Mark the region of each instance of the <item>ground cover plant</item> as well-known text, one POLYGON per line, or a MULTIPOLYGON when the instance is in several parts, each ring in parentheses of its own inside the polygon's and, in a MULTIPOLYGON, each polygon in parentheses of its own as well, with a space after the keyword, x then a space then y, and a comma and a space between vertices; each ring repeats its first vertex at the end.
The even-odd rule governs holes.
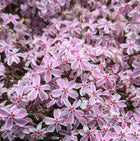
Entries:
POLYGON ((47 141, 140 141, 140 0, 0 0, 0 134, 1 140, 17 141, 18 140, 36 141, 40 140, 47 141))

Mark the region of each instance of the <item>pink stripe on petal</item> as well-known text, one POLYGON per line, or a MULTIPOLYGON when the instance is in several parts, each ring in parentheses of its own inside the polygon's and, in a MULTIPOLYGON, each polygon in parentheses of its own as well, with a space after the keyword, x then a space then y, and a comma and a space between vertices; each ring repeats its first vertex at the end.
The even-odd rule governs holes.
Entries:
POLYGON ((94 136, 92 135, 90 135, 90 140, 92 141, 96 140, 94 136))
POLYGON ((45 71, 45 67, 41 66, 40 66, 36 67, 36 69, 37 73, 41 73, 45 71))
POLYGON ((17 95, 22 95, 23 93, 23 87, 19 87, 17 90, 17 95))
POLYGON ((28 123, 28 121, 24 119, 14 119, 14 121, 18 126, 22 127, 26 126, 24 125, 28 123))
POLYGON ((21 61, 20 60, 17 56, 14 56, 14 60, 17 64, 21 61))
POLYGON ((71 65, 72 70, 73 69, 76 69, 77 68, 79 64, 78 61, 75 60, 71 65))
POLYGON ((4 21, 4 22, 6 25, 11 22, 9 19, 9 18, 5 20, 4 21))
POLYGON ((57 84, 58 84, 60 88, 64 88, 65 86, 64 81, 63 83, 63 78, 62 80, 61 78, 57 80, 57 84))
POLYGON ((84 70, 86 70, 90 68, 86 68, 88 67, 82 62, 80 62, 81 68, 84 70))
POLYGON ((115 128, 114 126, 115 131, 118 133, 120 133, 122 130, 120 126, 116 126, 115 128))
POLYGON ((48 82, 52 79, 52 75, 51 75, 50 71, 47 70, 45 73, 45 81, 48 82))
POLYGON ((102 134, 101 133, 97 133, 96 136, 97 139, 100 140, 103 138, 102 134))
POLYGON ((86 136, 82 137, 80 141, 88 141, 88 137, 89 138, 86 134, 86 136))
POLYGON ((56 126, 56 130, 57 132, 61 130, 61 127, 58 123, 56 126))
POLYGON ((62 111, 58 109, 54 111, 54 117, 59 119, 61 112, 62 111))
POLYGON ((106 25, 104 28, 105 33, 109 34, 107 33, 109 33, 109 29, 106 25))
POLYGON ((11 129, 13 126, 13 119, 9 118, 8 118, 5 124, 5 129, 11 129))
POLYGON ((49 56, 45 56, 43 59, 44 62, 46 66, 50 65, 50 57, 49 56))
POLYGON ((44 85, 40 86, 41 90, 49 90, 50 88, 50 86, 46 84, 47 85, 44 85))
POLYGON ((67 94, 70 94, 68 95, 74 99, 76 99, 78 97, 78 93, 76 91, 72 90, 67 94))
POLYGON ((117 102, 117 105, 120 107, 126 107, 127 105, 126 106, 125 101, 123 102, 124 101, 121 101, 117 102))
POLYGON ((67 119, 68 123, 73 124, 74 120, 74 118, 73 113, 70 112, 67 119))
POLYGON ((55 127, 54 123, 53 125, 50 125, 47 129, 48 132, 54 132, 55 128, 55 127))
POLYGON ((36 85, 40 86, 40 76, 39 75, 33 78, 33 83, 36 85))
POLYGON ((106 81, 105 79, 101 79, 97 81, 97 86, 99 86, 103 85, 106 81))
POLYGON ((139 70, 135 70, 132 74, 133 78, 139 77, 137 76, 140 74, 140 70, 138 69, 139 70))
POLYGON ((32 100, 36 99, 37 95, 38 95, 38 91, 34 90, 32 90, 27 96, 29 100, 34 101, 32 100))
POLYGON ((27 116, 27 111, 25 109, 21 108, 19 109, 14 112, 16 120, 18 118, 25 118, 23 117, 27 116))
POLYGON ((59 90, 53 90, 51 94, 53 97, 58 97, 62 94, 62 90, 58 89, 59 90))
POLYGON ((49 99, 48 98, 48 94, 41 90, 39 92, 39 96, 42 101, 45 100, 49 99))
POLYGON ((71 103, 66 99, 65 98, 64 103, 67 107, 71 107, 71 103))
POLYGON ((12 58, 8 58, 7 63, 9 65, 11 65, 13 62, 12 58))
POLYGON ((81 105, 81 100, 77 100, 79 101, 76 101, 73 103, 73 107, 77 108, 78 107, 81 105))
POLYGON ((9 116, 9 112, 5 109, 4 108, 0 108, 0 116, 3 117, 8 117, 9 116))
POLYGON ((48 125, 54 124, 54 119, 49 117, 47 117, 42 121, 46 122, 44 123, 48 125))
POLYGON ((76 84, 75 81, 70 81, 68 84, 68 88, 70 89, 74 88, 76 84))
POLYGON ((60 77, 62 73, 60 70, 56 69, 55 69, 51 71, 52 73, 55 77, 60 77))
POLYGON ((84 113, 83 112, 79 110, 75 110, 75 112, 74 112, 76 117, 79 119, 79 118, 83 116, 84 113))

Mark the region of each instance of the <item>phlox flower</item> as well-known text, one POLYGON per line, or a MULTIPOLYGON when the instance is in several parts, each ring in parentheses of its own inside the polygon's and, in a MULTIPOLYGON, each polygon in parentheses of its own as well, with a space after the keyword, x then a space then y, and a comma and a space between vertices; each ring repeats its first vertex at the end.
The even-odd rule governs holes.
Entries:
POLYGON ((116 139, 116 141, 123 141, 128 140, 129 141, 133 141, 133 139, 131 135, 129 134, 131 133, 130 128, 126 126, 127 127, 121 127, 117 125, 117 126, 114 127, 115 132, 114 132, 111 134, 110 135, 111 138, 116 139))
POLYGON ((20 58, 18 57, 23 57, 21 53, 18 53, 18 49, 14 48, 16 49, 14 49, 11 51, 10 51, 5 55, 7 55, 5 59, 5 60, 9 66, 13 64, 11 63, 15 62, 17 65, 20 61, 20 58))
POLYGON ((64 105, 68 100, 69 95, 71 98, 76 99, 78 96, 78 94, 76 90, 72 90, 74 89, 76 84, 75 81, 70 81, 70 82, 66 79, 61 79, 61 78, 57 80, 57 83, 59 87, 59 89, 56 89, 52 91, 51 95, 54 97, 61 97, 61 103, 64 102, 64 105))
POLYGON ((9 129, 11 129, 13 126, 13 122, 17 124, 17 125, 21 127, 26 126, 24 125, 28 122, 24 119, 23 118, 27 116, 27 111, 23 108, 17 108, 16 106, 12 106, 14 107, 11 107, 11 109, 7 108, 2 108, 1 106, 0 111, 0 116, 6 119, 6 121, 4 127, 6 130, 9 129))
POLYGON ((79 100, 80 101, 75 101, 72 105, 68 102, 65 103, 65 104, 67 108, 64 108, 64 110, 62 112, 63 115, 67 115, 67 121, 66 119, 67 124, 73 124, 74 122, 74 117, 76 117, 78 119, 82 118, 83 114, 84 115, 83 111, 76 109, 81 105, 81 101, 79 100))
POLYGON ((54 110, 53 114, 54 118, 48 117, 44 117, 46 118, 42 121, 44 121, 46 125, 49 125, 47 129, 48 132, 54 132, 55 128, 57 132, 61 130, 61 125, 63 125, 65 120, 61 118, 61 110, 57 109, 58 110, 54 110))
POLYGON ((38 94, 39 96, 39 97, 43 102, 43 100, 47 100, 48 99, 48 95, 45 91, 45 90, 49 90, 50 88, 50 86, 48 84, 44 85, 40 85, 40 80, 41 82, 40 77, 39 75, 38 75, 34 77, 33 80, 32 85, 28 86, 25 86, 25 92, 30 91, 27 96, 28 99, 32 101, 37 98, 38 94))
POLYGON ((48 82, 52 79, 52 75, 54 75, 56 77, 60 77, 61 75, 61 71, 59 69, 55 69, 55 67, 52 63, 52 61, 50 57, 49 56, 45 56, 43 59, 44 65, 36 67, 37 74, 38 73, 45 73, 45 75, 44 79, 47 83, 48 82))
POLYGON ((44 140, 42 139, 46 136, 45 135, 47 132, 46 128, 42 128, 42 122, 40 122, 37 126, 36 128, 32 127, 29 127, 30 132, 32 133, 32 137, 40 140, 44 140))
POLYGON ((89 129, 88 126, 84 126, 82 131, 81 129, 79 132, 82 137, 80 140, 81 141, 88 141, 89 137, 90 139, 90 141, 92 141, 96 140, 95 136, 96 130, 94 129, 89 129))

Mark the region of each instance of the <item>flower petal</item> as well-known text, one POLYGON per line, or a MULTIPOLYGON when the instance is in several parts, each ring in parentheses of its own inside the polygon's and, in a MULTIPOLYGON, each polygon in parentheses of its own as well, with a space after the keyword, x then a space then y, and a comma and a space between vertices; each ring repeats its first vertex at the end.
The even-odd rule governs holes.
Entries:
POLYGON ((36 85, 40 86, 40 76, 38 74, 37 76, 33 78, 33 83, 36 85))
POLYGON ((45 100, 49 99, 48 98, 48 94, 41 90, 39 92, 39 96, 42 101, 45 100))
POLYGON ((8 117, 9 116, 9 112, 5 109, 4 108, 0 108, 0 116, 4 117, 8 117))
POLYGON ((18 126, 22 127, 26 126, 24 125, 28 123, 28 121, 24 119, 14 119, 14 121, 18 126))
POLYGON ((15 118, 25 118, 23 117, 27 116, 27 111, 25 109, 21 108, 19 109, 14 112, 15 116, 15 118))
POLYGON ((61 110, 59 109, 55 110, 54 111, 54 115, 55 119, 58 118, 59 119, 61 112, 61 110))
POLYGON ((13 119, 9 117, 6 122, 5 125, 5 129, 11 129, 13 126, 13 119))
POLYGON ((73 113, 70 112, 68 116, 67 121, 68 123, 73 124, 74 120, 74 118, 73 113))
POLYGON ((27 95, 27 96, 29 100, 34 101, 32 100, 36 99, 38 92, 39 91, 33 90, 27 95))
POLYGON ((54 124, 54 119, 49 117, 47 117, 42 121, 46 122, 44 123, 48 125, 54 124))
POLYGON ((61 75, 61 71, 57 69, 55 69, 51 71, 54 76, 56 77, 60 77, 61 75))

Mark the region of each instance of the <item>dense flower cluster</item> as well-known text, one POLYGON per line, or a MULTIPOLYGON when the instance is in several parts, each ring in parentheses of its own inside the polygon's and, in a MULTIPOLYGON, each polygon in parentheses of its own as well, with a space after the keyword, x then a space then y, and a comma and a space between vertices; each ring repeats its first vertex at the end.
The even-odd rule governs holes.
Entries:
POLYGON ((1 0, 0 3, 0 136, 4 139, 11 141, 16 139, 54 141, 79 141, 140 141, 140 27, 140 0, 1 0))

